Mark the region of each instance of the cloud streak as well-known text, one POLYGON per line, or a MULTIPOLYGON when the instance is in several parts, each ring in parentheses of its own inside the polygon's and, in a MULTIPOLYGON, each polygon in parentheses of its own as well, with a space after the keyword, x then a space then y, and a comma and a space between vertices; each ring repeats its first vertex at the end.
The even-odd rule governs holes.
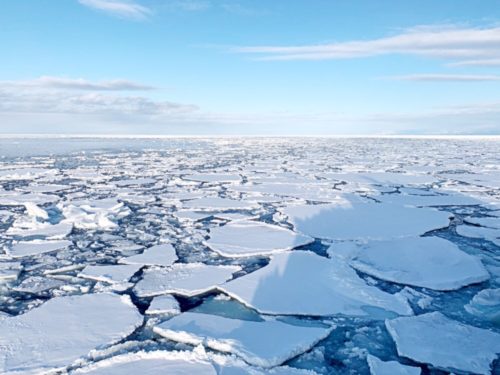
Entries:
POLYGON ((427 26, 420 26, 405 31, 397 35, 369 40, 357 40, 325 44, 294 46, 245 46, 232 48, 232 52, 255 55, 259 60, 326 60, 364 58, 369 57, 393 54, 414 55, 435 58, 470 61, 476 60, 489 61, 500 59, 500 27, 484 28, 462 28, 450 26, 435 27, 427 26))
POLYGON ((148 18, 152 13, 151 9, 136 3, 132 1, 122 0, 78 0, 79 3, 90 8, 107 13, 111 15, 117 16, 121 18, 127 18, 137 20, 143 20, 148 18))
POLYGON ((155 88, 151 86, 127 80, 111 80, 96 82, 89 81, 81 78, 75 79, 50 76, 43 76, 35 79, 22 81, 0 81, 0 87, 25 87, 34 88, 57 89, 75 90, 94 91, 145 91, 154 90, 155 88))

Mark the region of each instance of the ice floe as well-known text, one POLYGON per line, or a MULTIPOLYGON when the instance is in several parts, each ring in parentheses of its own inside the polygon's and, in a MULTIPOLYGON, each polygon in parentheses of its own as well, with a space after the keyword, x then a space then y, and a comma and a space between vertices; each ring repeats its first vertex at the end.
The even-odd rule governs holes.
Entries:
POLYGON ((271 367, 276 366, 295 356, 308 350, 316 343, 329 335, 333 327, 295 326, 275 320, 269 320, 258 322, 227 318, 214 315, 186 312, 156 326, 153 330, 160 335, 175 341, 196 345, 201 344, 218 351, 236 354, 241 357, 247 362, 254 365, 264 367, 271 367))
POLYGON ((431 209, 403 207, 399 205, 372 203, 363 203, 342 201, 335 204, 313 205, 299 205, 285 207, 282 211, 296 230, 313 237, 331 239, 347 240, 352 239, 387 239, 420 235, 431 230, 449 226, 449 219, 452 215, 448 213, 431 209))
POLYGON ((367 360, 370 370, 371 375, 421 375, 421 369, 417 367, 405 366, 396 361, 383 361, 376 357, 372 355, 368 355, 367 360))
POLYGON ((88 354, 92 349, 111 344, 125 337, 134 331, 142 323, 143 319, 128 297, 111 294, 90 294, 88 295, 53 298, 42 305, 24 314, 0 320, 0 372, 5 374, 14 373, 41 373, 45 371, 66 367, 79 358, 88 354))
POLYGON ((149 248, 145 249, 143 253, 120 259, 120 263, 125 264, 155 265, 164 266, 169 266, 173 264, 178 258, 175 250, 171 244, 166 243, 164 244, 156 245, 149 248))
POLYGON ((206 292, 213 289, 218 285, 232 278, 233 274, 241 269, 239 266, 225 266, 207 265, 199 263, 191 263, 189 264, 177 263, 168 268, 155 268, 149 269, 144 272, 143 277, 136 285, 133 292, 140 297, 147 297, 170 293, 188 296, 192 296, 206 292))
POLYGON ((80 277, 97 281, 105 282, 111 284, 117 284, 126 286, 130 278, 142 268, 142 265, 138 264, 129 264, 125 265, 103 265, 87 266, 77 275, 80 277))
POLYGON ((152 315, 160 314, 171 315, 176 315, 180 313, 180 308, 179 304, 175 298, 171 295, 159 295, 161 296, 154 297, 151 302, 145 314, 152 315))
POLYGON ((398 354, 418 362, 427 363, 437 368, 449 371, 459 371, 480 374, 491 374, 491 363, 496 359, 500 349, 500 334, 488 330, 466 325, 446 317, 438 311, 418 316, 397 318, 392 320, 386 320, 386 326, 396 345, 398 354))
POLYGON ((240 257, 256 255, 265 255, 288 250, 311 243, 315 240, 308 236, 295 233, 285 228, 256 221, 237 221, 210 230, 210 237, 206 244, 210 248, 223 256, 232 257, 240 257))
POLYGON ((500 289, 483 289, 474 296, 468 304, 464 306, 465 310, 471 314, 487 320, 500 327, 500 289))
POLYGON ((258 208, 258 204, 254 202, 231 199, 227 198, 213 197, 205 197, 203 198, 195 199, 186 201, 182 204, 184 208, 200 210, 201 211, 231 210, 239 210, 243 209, 248 210, 258 208))
POLYGON ((370 241, 362 243, 345 242, 332 245, 328 251, 331 257, 339 256, 348 258, 351 266, 362 272, 381 279, 397 283, 444 291, 458 289, 467 285, 484 281, 490 278, 489 274, 479 259, 462 251, 454 243, 438 237, 410 237, 385 241, 370 241))
POLYGON ((367 284, 358 276, 354 270, 345 263, 325 258, 310 252, 299 251, 274 255, 268 265, 256 271, 221 285, 219 289, 262 313, 275 314, 308 315, 319 316, 339 314, 362 316, 367 316, 380 310, 402 315, 412 314, 412 310, 403 296, 397 294, 392 295, 367 284))
POLYGON ((23 241, 15 242, 10 249, 9 254, 11 257, 16 258, 37 255, 50 252, 59 251, 67 248, 72 245, 72 242, 68 240, 54 240, 50 241, 38 240, 34 240, 32 241, 23 241))

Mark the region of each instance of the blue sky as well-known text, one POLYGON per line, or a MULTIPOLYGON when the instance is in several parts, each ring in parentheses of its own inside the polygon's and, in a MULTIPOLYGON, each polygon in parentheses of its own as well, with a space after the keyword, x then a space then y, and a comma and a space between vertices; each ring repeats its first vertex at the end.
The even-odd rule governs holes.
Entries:
POLYGON ((17 0, 3 2, 0 19, 0 133, 189 134, 198 135, 243 134, 296 135, 333 134, 500 134, 500 0, 422 0, 416 1, 326 0, 17 0))

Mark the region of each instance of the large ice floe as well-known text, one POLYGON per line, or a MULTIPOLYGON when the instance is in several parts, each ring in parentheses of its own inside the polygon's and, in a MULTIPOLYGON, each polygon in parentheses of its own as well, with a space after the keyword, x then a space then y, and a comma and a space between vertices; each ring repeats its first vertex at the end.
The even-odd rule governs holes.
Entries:
POLYGON ((333 257, 344 257, 349 259, 350 265, 359 271, 381 279, 396 283, 428 288, 436 290, 454 290, 470 284, 481 282, 490 278, 489 274, 479 259, 462 251, 454 243, 438 237, 411 237, 407 238, 384 241, 370 241, 362 243, 344 242, 332 245, 327 252, 333 257))
POLYGON ((291 358, 310 349, 314 344, 323 339, 332 331, 333 327, 308 327, 291 325, 276 320, 250 321, 198 313, 186 312, 175 317, 155 327, 153 331, 172 340, 194 345, 201 344, 218 351, 236 354, 250 364, 263 367, 271 367, 279 365, 291 358))
POLYGON ((24 314, 0 320, 0 372, 4 374, 15 373, 29 373, 38 374, 44 371, 66 367, 79 358, 87 355, 91 350, 114 343, 132 333, 136 328, 142 324, 143 319, 128 297, 111 294, 92 294, 88 295, 54 298, 35 309, 24 314))
POLYGON ((145 374, 289 375, 474 374, 500 374, 499 348, 500 322, 500 142, 493 139, 335 139, 331 138, 131 139, 14 139, 0 138, 0 374, 145 374))
POLYGON ((210 231, 210 238, 206 243, 211 249, 224 256, 233 257, 240 257, 256 255, 265 255, 288 250, 305 245, 314 241, 311 237, 295 233, 287 229, 277 226, 255 221, 238 221, 226 225, 215 228, 210 231))
POLYGON ((286 253, 274 255, 268 265, 256 271, 221 285, 219 289, 249 306, 254 308, 263 313, 272 314, 303 315, 321 316, 339 314, 359 316, 366 316, 381 310, 402 315, 412 314, 412 310, 404 297, 398 294, 389 294, 365 283, 352 268, 342 262, 323 258, 311 252, 301 251, 295 251, 286 253))
POLYGON ((339 240, 366 239, 386 239, 420 235, 429 231, 449 226, 450 214, 446 212, 422 208, 414 208, 391 204, 351 202, 347 200, 342 200, 337 203, 318 205, 298 205, 285 207, 282 212, 286 215, 297 231, 314 237, 339 240))
POLYGON ((437 368, 452 371, 460 371, 481 374, 489 374, 491 370, 491 363, 496 359, 500 349, 500 334, 488 330, 466 325, 448 318, 438 312, 435 312, 413 317, 404 317, 386 321, 386 326, 396 344, 398 354, 418 362, 427 363, 437 368))

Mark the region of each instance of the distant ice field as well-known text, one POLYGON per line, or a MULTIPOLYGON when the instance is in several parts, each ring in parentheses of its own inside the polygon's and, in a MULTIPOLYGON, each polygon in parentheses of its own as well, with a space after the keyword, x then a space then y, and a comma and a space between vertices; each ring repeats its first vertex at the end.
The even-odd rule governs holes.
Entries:
POLYGON ((500 138, 292 138, 17 137, 0 136, 0 374, 83 373, 112 374, 266 374, 500 374, 500 138))

